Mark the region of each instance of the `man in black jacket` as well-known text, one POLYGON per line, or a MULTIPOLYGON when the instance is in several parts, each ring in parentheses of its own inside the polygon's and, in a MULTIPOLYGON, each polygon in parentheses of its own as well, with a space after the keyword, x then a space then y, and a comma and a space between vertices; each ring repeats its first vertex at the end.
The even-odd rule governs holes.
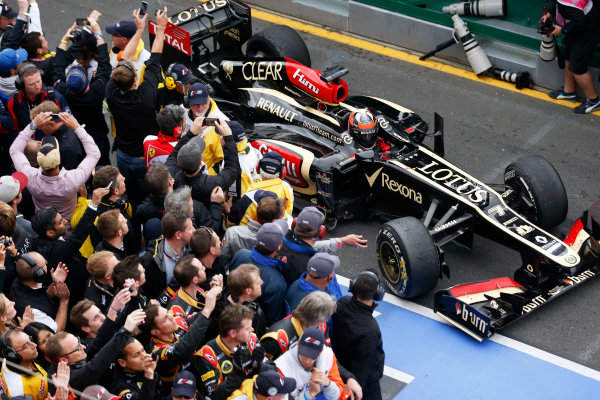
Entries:
POLYGON ((84 68, 77 66, 69 67, 69 72, 65 75, 65 70, 78 54, 90 35, 86 29, 82 30, 82 40, 72 44, 68 51, 66 44, 71 32, 66 33, 56 51, 52 73, 55 90, 62 94, 67 101, 73 114, 80 123, 86 125, 86 130, 93 138, 101 153, 101 157, 97 165, 110 165, 109 155, 110 147, 108 137, 108 128, 103 113, 103 101, 107 84, 112 69, 109 59, 107 45, 102 37, 100 27, 95 19, 88 17, 88 26, 96 40, 98 66, 94 78, 89 83, 87 72, 84 68))
POLYGON ((114 381, 110 387, 110 391, 118 395, 120 398, 128 400, 158 400, 162 399, 160 391, 156 390, 157 382, 157 375, 155 371, 157 364, 156 360, 153 360, 152 355, 146 353, 141 343, 132 336, 118 356, 117 360, 118 366, 114 381))
POLYGON ((39 237, 33 244, 33 249, 43 255, 51 268, 55 268, 59 263, 63 263, 70 268, 70 273, 66 283, 71 291, 71 298, 76 301, 83 298, 84 288, 81 282, 85 282, 87 275, 85 266, 86 262, 80 254, 79 249, 90 232, 94 227, 94 220, 97 215, 97 210, 102 197, 109 192, 105 187, 94 190, 92 200, 84 213, 75 230, 65 241, 60 238, 66 233, 66 221, 54 207, 48 207, 39 211, 32 217, 32 227, 39 237))
POLYGON ((191 126, 189 131, 181 138, 173 151, 169 156, 166 163, 175 181, 175 188, 185 185, 192 187, 192 197, 202 203, 208 208, 211 202, 210 198, 215 187, 219 186, 225 191, 240 175, 241 171, 235 143, 229 125, 223 120, 216 121, 216 126, 224 141, 224 168, 215 176, 206 175, 203 170, 206 166, 202 164, 202 154, 205 148, 204 140, 198 136, 203 130, 204 117, 197 117, 191 126))
POLYGON ((131 336, 131 332, 144 321, 145 315, 142 310, 135 310, 127 318, 123 327, 116 332, 116 333, 91 360, 87 361, 87 355, 85 351, 85 346, 80 343, 79 339, 70 333, 63 331, 53 335, 49 338, 46 346, 46 357, 50 360, 52 364, 48 371, 50 376, 56 372, 56 367, 59 361, 67 361, 71 369, 69 384, 72 388, 81 391, 90 385, 95 384, 104 371, 115 361, 116 356, 123 348, 131 336))
MULTIPOLYGON (((167 24, 166 8, 156 14, 157 24, 156 35, 152 46, 150 59, 145 63, 144 81, 136 88, 136 78, 142 71, 137 71, 129 60, 121 61, 113 71, 110 79, 106 87, 106 100, 114 119, 116 130, 115 145, 117 149, 117 164, 121 172, 130 183, 131 203, 135 207, 145 198, 148 193, 144 183, 144 175, 146 171, 144 156, 143 140, 148 135, 158 135, 158 126, 156 120, 156 102, 158 90, 158 83, 162 78, 160 62, 163 49, 165 29, 167 24)), ((147 14, 140 19, 136 10, 134 17, 138 31, 143 31, 146 24, 147 14)))
POLYGON ((377 400, 382 398, 380 384, 380 380, 383 375, 385 356, 382 346, 382 336, 377 322, 372 314, 377 304, 373 301, 378 293, 379 279, 374 272, 364 271, 352 282, 351 289, 353 296, 344 296, 337 303, 337 309, 333 316, 333 325, 331 337, 332 347, 340 363, 354 374, 362 389, 364 399, 377 400))

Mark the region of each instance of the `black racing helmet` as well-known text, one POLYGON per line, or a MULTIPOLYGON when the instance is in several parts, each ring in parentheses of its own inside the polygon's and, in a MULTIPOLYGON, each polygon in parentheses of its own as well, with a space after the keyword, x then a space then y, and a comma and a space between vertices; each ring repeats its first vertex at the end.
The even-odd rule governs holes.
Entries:
POLYGON ((348 131, 360 146, 369 149, 373 148, 377 140, 378 124, 372 112, 367 109, 358 109, 350 114, 348 125, 348 131))

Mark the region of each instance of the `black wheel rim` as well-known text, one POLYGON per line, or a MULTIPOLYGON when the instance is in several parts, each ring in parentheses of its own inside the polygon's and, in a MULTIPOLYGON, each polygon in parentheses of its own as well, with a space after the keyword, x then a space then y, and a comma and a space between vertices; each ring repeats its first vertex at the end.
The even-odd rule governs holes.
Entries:
POLYGON ((513 192, 510 196, 511 201, 509 206, 526 219, 534 223, 538 223, 537 212, 537 206, 534 199, 530 194, 527 186, 522 177, 516 175, 514 179, 508 184, 509 188, 513 190, 513 192))

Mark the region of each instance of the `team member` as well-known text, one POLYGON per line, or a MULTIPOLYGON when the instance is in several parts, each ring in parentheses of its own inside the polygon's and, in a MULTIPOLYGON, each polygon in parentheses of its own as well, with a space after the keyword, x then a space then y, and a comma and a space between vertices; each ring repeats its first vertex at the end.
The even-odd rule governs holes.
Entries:
POLYGON ((117 358, 117 362, 118 366, 114 381, 110 388, 111 392, 117 393, 120 398, 124 400, 142 400, 151 399, 158 400, 162 398, 159 391, 156 390, 157 380, 157 376, 155 373, 157 362, 153 360, 151 355, 146 353, 141 343, 136 338, 130 337, 117 358))
POLYGON ((336 312, 333 316, 333 324, 331 332, 332 347, 341 364, 354 374, 362 389, 364 399, 378 400, 382 398, 380 384, 385 363, 385 356, 382 346, 382 336, 377 322, 372 314, 377 304, 374 300, 376 298, 380 300, 383 288, 379 288, 379 278, 374 272, 366 271, 359 274, 352 283, 351 290, 352 296, 345 296, 338 300, 336 312))
POLYGON ((319 399, 334 400, 340 398, 344 391, 344 385, 339 373, 336 357, 331 349, 325 345, 325 338, 322 332, 317 328, 312 327, 305 330, 297 344, 275 361, 278 369, 285 376, 293 377, 296 381, 296 388, 291 394, 294 399, 319 399))
POLYGON ((292 214, 294 201, 293 192, 289 183, 283 180, 284 176, 284 161, 281 155, 274 151, 269 151, 263 155, 257 166, 262 180, 253 183, 248 186, 247 190, 242 197, 233 208, 229 216, 230 222, 242 225, 246 225, 249 219, 256 220, 256 209, 258 201, 256 196, 258 190, 270 191, 274 193, 285 202, 285 214, 283 219, 287 219, 292 214))
POLYGON ((196 372, 196 376, 200 376, 203 384, 203 394, 214 400, 225 400, 242 384, 243 380, 259 373, 263 365, 264 351, 257 343, 257 337, 253 334, 252 321, 253 311, 246 307, 236 303, 225 308, 219 317, 219 335, 204 346, 194 354, 194 365, 196 372))
POLYGON ((85 289, 84 298, 92 300, 97 307, 105 313, 113 298, 113 279, 112 275, 114 267, 118 264, 119 260, 115 257, 113 253, 106 251, 102 251, 92 254, 88 259, 86 268, 90 275, 85 289))
POLYGON ((3 358, 1 370, 0 395, 12 398, 19 396, 29 396, 33 400, 45 400, 48 393, 47 373, 36 361, 38 354, 37 346, 26 333, 15 329, 10 329, 1 336, 0 341, 0 354, 3 358), (18 364, 21 370, 8 365, 7 361, 18 364))
POLYGON ((114 210, 107 211, 98 217, 96 224, 99 235, 102 237, 102 241, 95 246, 95 252, 106 251, 113 253, 117 260, 121 261, 128 255, 124 248, 123 239, 129 230, 129 225, 127 220, 119 210, 113 209, 114 210))
POLYGON ((272 370, 268 370, 260 373, 253 378, 244 380, 241 387, 230 396, 228 400, 278 400, 285 399, 287 394, 291 393, 296 388, 296 382, 294 378, 285 377, 280 375, 277 371, 272 370))
POLYGON ((260 338, 266 331, 266 318, 260 305, 256 300, 261 296, 262 292, 261 286, 263 282, 260 276, 260 272, 259 268, 251 264, 242 264, 232 271, 227 277, 227 281, 230 292, 228 296, 228 301, 233 304, 240 304, 246 306, 255 312, 252 323, 255 334, 260 338))

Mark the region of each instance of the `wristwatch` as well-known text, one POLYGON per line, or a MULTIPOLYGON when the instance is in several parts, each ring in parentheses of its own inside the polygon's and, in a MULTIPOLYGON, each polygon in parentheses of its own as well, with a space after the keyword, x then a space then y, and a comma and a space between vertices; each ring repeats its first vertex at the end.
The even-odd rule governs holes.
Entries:
POLYGON ((38 130, 37 129, 37 124, 33 121, 31 121, 30 124, 31 129, 34 131, 38 130))
POLYGON ((99 34, 95 34, 94 37, 95 37, 97 41, 103 40, 102 33, 97 33, 99 34))

